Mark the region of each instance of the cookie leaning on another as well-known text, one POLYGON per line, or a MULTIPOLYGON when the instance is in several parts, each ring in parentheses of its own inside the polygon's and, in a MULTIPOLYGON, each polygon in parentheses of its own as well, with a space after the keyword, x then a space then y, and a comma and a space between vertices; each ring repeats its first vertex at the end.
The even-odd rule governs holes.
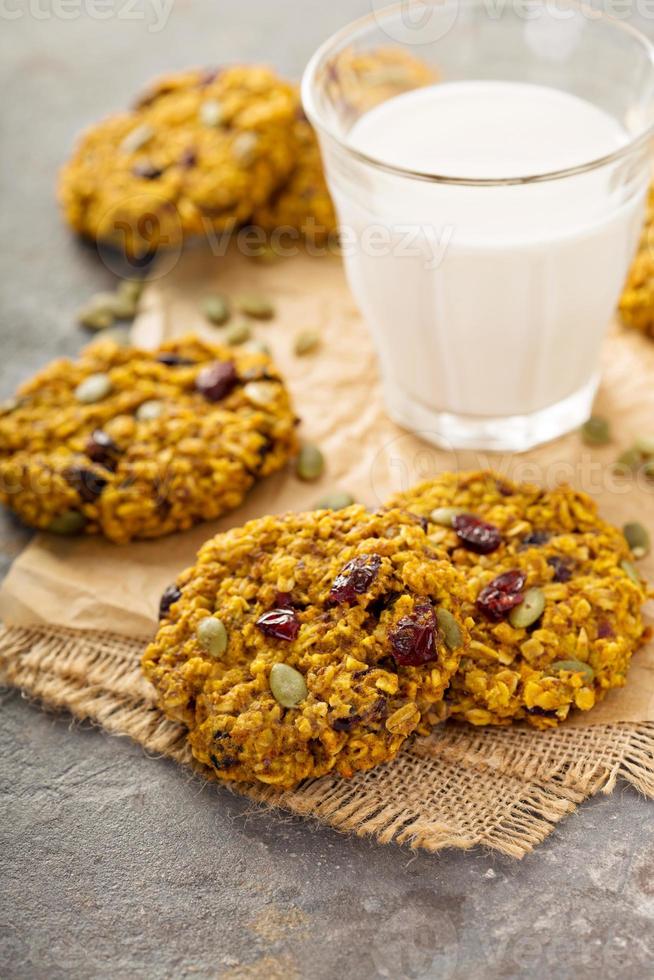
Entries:
POLYGON ((224 780, 258 781, 288 788, 302 779, 332 773, 348 776, 392 759, 413 732, 427 732, 438 719, 438 707, 467 643, 467 625, 460 611, 465 583, 445 555, 430 545, 419 519, 398 509, 372 514, 358 505, 342 510, 264 517, 211 539, 203 546, 196 561, 163 596, 161 628, 143 658, 144 674, 155 685, 160 705, 170 717, 187 725, 193 755, 224 780))
POLYGON ((255 481, 280 469, 296 451, 295 416, 282 379, 267 355, 219 347, 188 336, 166 343, 154 352, 122 347, 111 341, 99 341, 87 347, 77 361, 56 360, 20 388, 17 397, 0 409, 0 499, 31 526, 61 533, 102 534, 116 542, 161 536, 216 517, 238 506, 255 481))
POLYGON ((528 484, 515 484, 491 472, 446 474, 393 497, 389 505, 405 507, 428 520, 430 539, 445 550, 465 576, 470 588, 468 611, 475 618, 470 644, 446 697, 450 715, 479 725, 504 724, 523 719, 538 728, 553 727, 566 718, 573 707, 589 710, 612 688, 624 685, 631 657, 646 637, 640 610, 647 593, 630 562, 630 552, 622 533, 599 517, 595 503, 586 495, 563 486, 550 491, 528 484))

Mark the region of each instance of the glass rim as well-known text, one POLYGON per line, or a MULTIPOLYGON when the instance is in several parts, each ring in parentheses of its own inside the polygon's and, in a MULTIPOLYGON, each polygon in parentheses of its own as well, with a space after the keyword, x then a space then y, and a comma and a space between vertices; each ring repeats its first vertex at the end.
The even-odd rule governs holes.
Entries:
MULTIPOLYGON (((397 166, 356 149, 324 122, 314 97, 318 69, 330 52, 342 42, 359 33, 368 25, 393 17, 404 8, 404 0, 400 0, 378 11, 374 11, 350 22, 327 38, 312 55, 302 76, 301 93, 303 107, 310 122, 318 132, 333 141, 348 154, 359 162, 388 174, 431 183, 481 187, 520 185, 538 183, 580 175, 618 161, 645 146, 654 137, 654 120, 639 134, 614 151, 578 165, 541 173, 509 177, 475 178, 449 176, 397 166)), ((582 0, 564 0, 565 6, 580 13, 589 12, 593 20, 604 22, 612 29, 630 36, 641 45, 654 68, 654 44, 637 28, 590 6, 582 0)), ((452 0, 469 7, 482 7, 484 0, 452 0)), ((443 0, 425 0, 429 5, 443 5, 443 0)), ((542 5, 546 6, 546 0, 540 0, 542 5)))

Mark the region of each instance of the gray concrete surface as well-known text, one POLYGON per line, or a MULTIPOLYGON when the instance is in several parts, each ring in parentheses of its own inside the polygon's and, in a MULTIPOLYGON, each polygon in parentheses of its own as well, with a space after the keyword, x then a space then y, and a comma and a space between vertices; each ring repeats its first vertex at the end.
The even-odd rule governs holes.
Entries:
MULTIPOLYGON (((650 977, 654 952, 654 830, 651 805, 623 786, 612 798, 591 800, 556 830, 548 842, 520 864, 479 851, 431 856, 344 837, 309 822, 261 813, 225 790, 200 785, 170 763, 146 757, 137 746, 45 713, 7 691, 0 711, 2 880, 0 886, 0 976, 8 978, 237 977, 369 978, 650 977)), ((53 199, 53 176, 79 127, 127 101, 145 78, 171 68, 231 59, 268 61, 297 74, 315 45, 332 30, 369 7, 371 0, 176 0, 164 29, 157 31, 152 3, 115 0, 109 20, 93 20, 93 0, 6 0, 0 7, 2 233, 0 237, 0 396, 57 352, 73 353, 84 339, 72 323, 75 310, 91 292, 112 280, 91 252, 71 239, 60 224, 53 199)), ((5 568, 26 539, 23 531, 3 516, 0 533, 5 568)))

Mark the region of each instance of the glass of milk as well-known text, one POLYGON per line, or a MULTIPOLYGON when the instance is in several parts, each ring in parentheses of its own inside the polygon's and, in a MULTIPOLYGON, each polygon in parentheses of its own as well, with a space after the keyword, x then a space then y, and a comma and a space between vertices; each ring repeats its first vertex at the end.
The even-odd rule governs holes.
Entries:
POLYGON ((654 50, 648 40, 627 25, 569 1, 410 0, 382 9, 372 0, 373 12, 326 41, 310 62, 303 81, 303 106, 318 132, 328 182, 339 214, 343 255, 353 294, 371 329, 380 360, 387 409, 393 420, 441 446, 521 451, 578 427, 588 418, 597 386, 600 345, 615 309, 638 238, 651 170, 651 141, 654 119, 654 50))

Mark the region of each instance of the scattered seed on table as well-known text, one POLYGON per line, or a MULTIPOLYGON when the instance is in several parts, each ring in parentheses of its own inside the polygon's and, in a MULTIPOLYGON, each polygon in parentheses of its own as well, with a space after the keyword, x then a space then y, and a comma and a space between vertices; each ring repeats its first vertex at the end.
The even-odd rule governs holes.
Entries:
POLYGON ((320 346, 321 340, 320 334, 315 330, 307 330, 297 334, 294 341, 294 353, 298 356, 303 356, 314 351, 320 346))
POLYGON ((611 440, 611 436, 610 425, 607 419, 599 416, 591 416, 581 428, 582 441, 587 445, 599 446, 608 444, 611 440))
POLYGON ((620 454, 614 465, 614 471, 619 474, 626 475, 635 471, 642 465, 643 461, 642 455, 636 447, 631 447, 620 454))
POLYGON ((254 353, 258 353, 270 356, 271 352, 269 345, 262 341, 257 339, 253 339, 247 343, 245 349, 254 353))
POLYGON ((345 508, 355 503, 354 497, 346 491, 335 491, 326 495, 315 504, 315 509, 338 510, 345 508))
POLYGON ((633 447, 644 456, 650 457, 654 457, 654 436, 642 436, 637 439, 633 447))
POLYGON ((91 404, 102 400, 112 391, 112 384, 108 375, 103 373, 96 373, 85 378, 76 388, 74 394, 76 399, 80 402, 87 404, 91 404))
POLYGON ((225 298, 221 295, 216 294, 207 296, 202 303, 202 311, 207 320, 216 325, 223 325, 228 321, 230 314, 229 304, 225 298))
POLYGON ((310 444, 302 446, 296 460, 296 474, 301 480, 309 482, 319 479, 324 470, 325 462, 323 454, 317 446, 310 444))
POLYGON ((227 344, 231 346, 243 344, 251 338, 252 332, 251 324, 244 320, 239 320, 227 327, 225 333, 224 338, 227 344))
POLYGON ((308 690, 304 676, 297 670, 286 663, 277 663, 272 666, 269 677, 269 683, 271 692, 280 705, 287 708, 295 707, 308 696, 308 690))
POLYGON ((139 279, 124 279, 119 282, 117 289, 118 294, 137 304, 141 297, 144 286, 144 281, 139 279))
POLYGON ((243 294, 236 299, 235 304, 238 310, 245 315, 256 319, 265 320, 271 319, 275 314, 275 309, 272 303, 264 297, 257 294, 243 294))
POLYGON ((638 522, 627 522, 622 529, 626 540, 635 558, 638 559, 645 557, 649 552, 650 548, 650 538, 649 533, 645 527, 638 522))
POLYGON ((77 317, 79 323, 88 329, 96 331, 105 330, 114 324, 115 319, 111 312, 91 306, 85 306, 78 312, 77 317))

